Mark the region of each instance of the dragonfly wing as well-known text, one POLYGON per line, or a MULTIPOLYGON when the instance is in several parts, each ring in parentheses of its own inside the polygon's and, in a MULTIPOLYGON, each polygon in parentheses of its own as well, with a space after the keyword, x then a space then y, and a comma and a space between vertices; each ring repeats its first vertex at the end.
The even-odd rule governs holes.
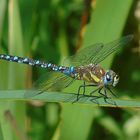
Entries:
POLYGON ((91 45, 88 47, 84 48, 77 52, 78 53, 69 57, 64 60, 64 65, 69 65, 76 66, 85 65, 91 63, 91 61, 96 55, 103 47, 103 44, 102 43, 99 43, 91 45))
POLYGON ((120 50, 122 47, 123 46, 125 45, 133 39, 133 35, 129 35, 127 36, 126 36, 112 42, 108 43, 104 45, 103 46, 102 50, 100 50, 97 54, 91 61, 92 63, 96 63, 97 64, 104 60, 106 57, 115 52, 118 50, 120 50))
POLYGON ((63 74, 58 72, 48 72, 42 76, 33 84, 33 88, 30 90, 29 90, 25 93, 25 97, 32 97, 40 94, 46 91, 59 91, 69 86, 74 80, 74 79, 63 74))
POLYGON ((64 61, 66 64, 70 64, 74 66, 87 65, 91 63, 95 64, 95 63, 97 64, 101 62, 103 60, 108 56, 114 52, 122 48, 120 47, 125 45, 132 40, 133 36, 134 35, 129 35, 127 36, 126 36, 112 42, 105 44, 101 43, 90 45, 90 46, 83 49, 78 52, 76 52, 78 53, 74 55, 70 57, 69 57, 64 61))

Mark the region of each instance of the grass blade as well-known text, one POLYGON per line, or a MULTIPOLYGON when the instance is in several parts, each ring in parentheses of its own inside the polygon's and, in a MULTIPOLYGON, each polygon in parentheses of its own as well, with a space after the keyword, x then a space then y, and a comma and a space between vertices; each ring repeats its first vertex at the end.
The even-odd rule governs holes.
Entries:
POLYGON ((66 103, 70 103, 74 106, 75 104, 90 105, 94 107, 94 106, 98 106, 113 107, 119 107, 123 108, 128 107, 135 107, 139 108, 140 106, 140 101, 132 100, 116 99, 110 99, 115 102, 116 102, 117 106, 108 103, 103 100, 105 99, 101 98, 97 99, 99 105, 91 101, 92 98, 93 100, 93 97, 85 96, 87 97, 82 97, 78 102, 74 103, 72 102, 76 100, 77 95, 73 93, 68 93, 52 92, 45 92, 39 95, 29 98, 25 98, 24 95, 25 91, 23 90, 1 90, 0 93, 0 100, 5 101, 21 101, 38 100, 47 102, 51 102, 66 103))

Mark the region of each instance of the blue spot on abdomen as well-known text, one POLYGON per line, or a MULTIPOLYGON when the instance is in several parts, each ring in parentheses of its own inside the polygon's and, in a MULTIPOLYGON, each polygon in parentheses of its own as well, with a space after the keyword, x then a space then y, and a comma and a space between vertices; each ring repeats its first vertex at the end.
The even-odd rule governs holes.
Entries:
POLYGON ((70 72, 70 73, 74 73, 75 71, 74 67, 73 66, 69 68, 70 72))

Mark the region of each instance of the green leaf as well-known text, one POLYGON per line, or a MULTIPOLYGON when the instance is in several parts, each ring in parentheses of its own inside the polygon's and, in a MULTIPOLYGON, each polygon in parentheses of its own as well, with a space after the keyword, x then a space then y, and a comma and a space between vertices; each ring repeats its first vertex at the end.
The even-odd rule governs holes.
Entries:
MULTIPOLYGON (((73 105, 77 104, 88 105, 93 106, 91 107, 97 106, 114 107, 119 107, 123 108, 128 107, 140 107, 140 101, 133 100, 117 99, 107 99, 108 102, 105 102, 103 97, 95 100, 98 102, 94 102, 94 98, 89 96, 88 95, 83 97, 84 96, 80 95, 81 97, 79 101, 76 101, 77 95, 73 93, 69 93, 51 92, 45 92, 39 95, 33 97, 27 98, 26 99, 24 95, 26 91, 24 90, 1 90, 0 93, 0 100, 5 101, 25 101, 36 100, 48 102, 68 103, 69 103, 73 105), (114 102, 116 102, 116 105, 111 104, 114 102), (93 101, 91 101, 92 99, 93 101), (75 101, 77 102, 74 102, 75 101)), ((32 90, 31 92, 33 92, 32 90)))
POLYGON ((0 124, 0 140, 4 140, 3 137, 1 126, 0 124))

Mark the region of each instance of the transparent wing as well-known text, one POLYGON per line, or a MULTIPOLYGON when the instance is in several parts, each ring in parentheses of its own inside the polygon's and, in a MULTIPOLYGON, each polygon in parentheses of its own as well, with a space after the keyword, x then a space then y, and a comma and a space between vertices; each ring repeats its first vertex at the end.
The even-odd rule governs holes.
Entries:
POLYGON ((112 42, 108 43, 103 46, 102 50, 98 52, 98 53, 94 58, 92 61, 92 63, 96 63, 97 64, 104 60, 106 57, 118 50, 122 48, 122 46, 124 46, 125 45, 133 39, 133 35, 130 35, 126 36, 112 42))
POLYGON ((27 98, 28 97, 32 97, 40 94, 46 91, 59 91, 63 89, 64 88, 68 87, 74 80, 74 79, 63 74, 58 72, 48 72, 42 76, 33 84, 33 88, 29 90, 25 93, 25 97, 27 98))
POLYGON ((114 52, 122 48, 120 47, 123 46, 127 44, 128 42, 132 40, 133 36, 134 35, 130 35, 126 36, 112 42, 105 44, 100 43, 92 45, 83 49, 76 53, 78 54, 71 56, 64 61, 67 64, 73 65, 74 66, 87 65, 91 63, 100 63, 102 61, 108 56, 114 52))
POLYGON ((73 66, 77 66, 89 64, 94 58, 99 51, 103 48, 103 44, 101 43, 97 43, 99 44, 94 44, 89 46, 89 47, 84 48, 81 50, 77 52, 78 53, 69 57, 64 60, 64 65, 68 66, 72 65, 73 66))

